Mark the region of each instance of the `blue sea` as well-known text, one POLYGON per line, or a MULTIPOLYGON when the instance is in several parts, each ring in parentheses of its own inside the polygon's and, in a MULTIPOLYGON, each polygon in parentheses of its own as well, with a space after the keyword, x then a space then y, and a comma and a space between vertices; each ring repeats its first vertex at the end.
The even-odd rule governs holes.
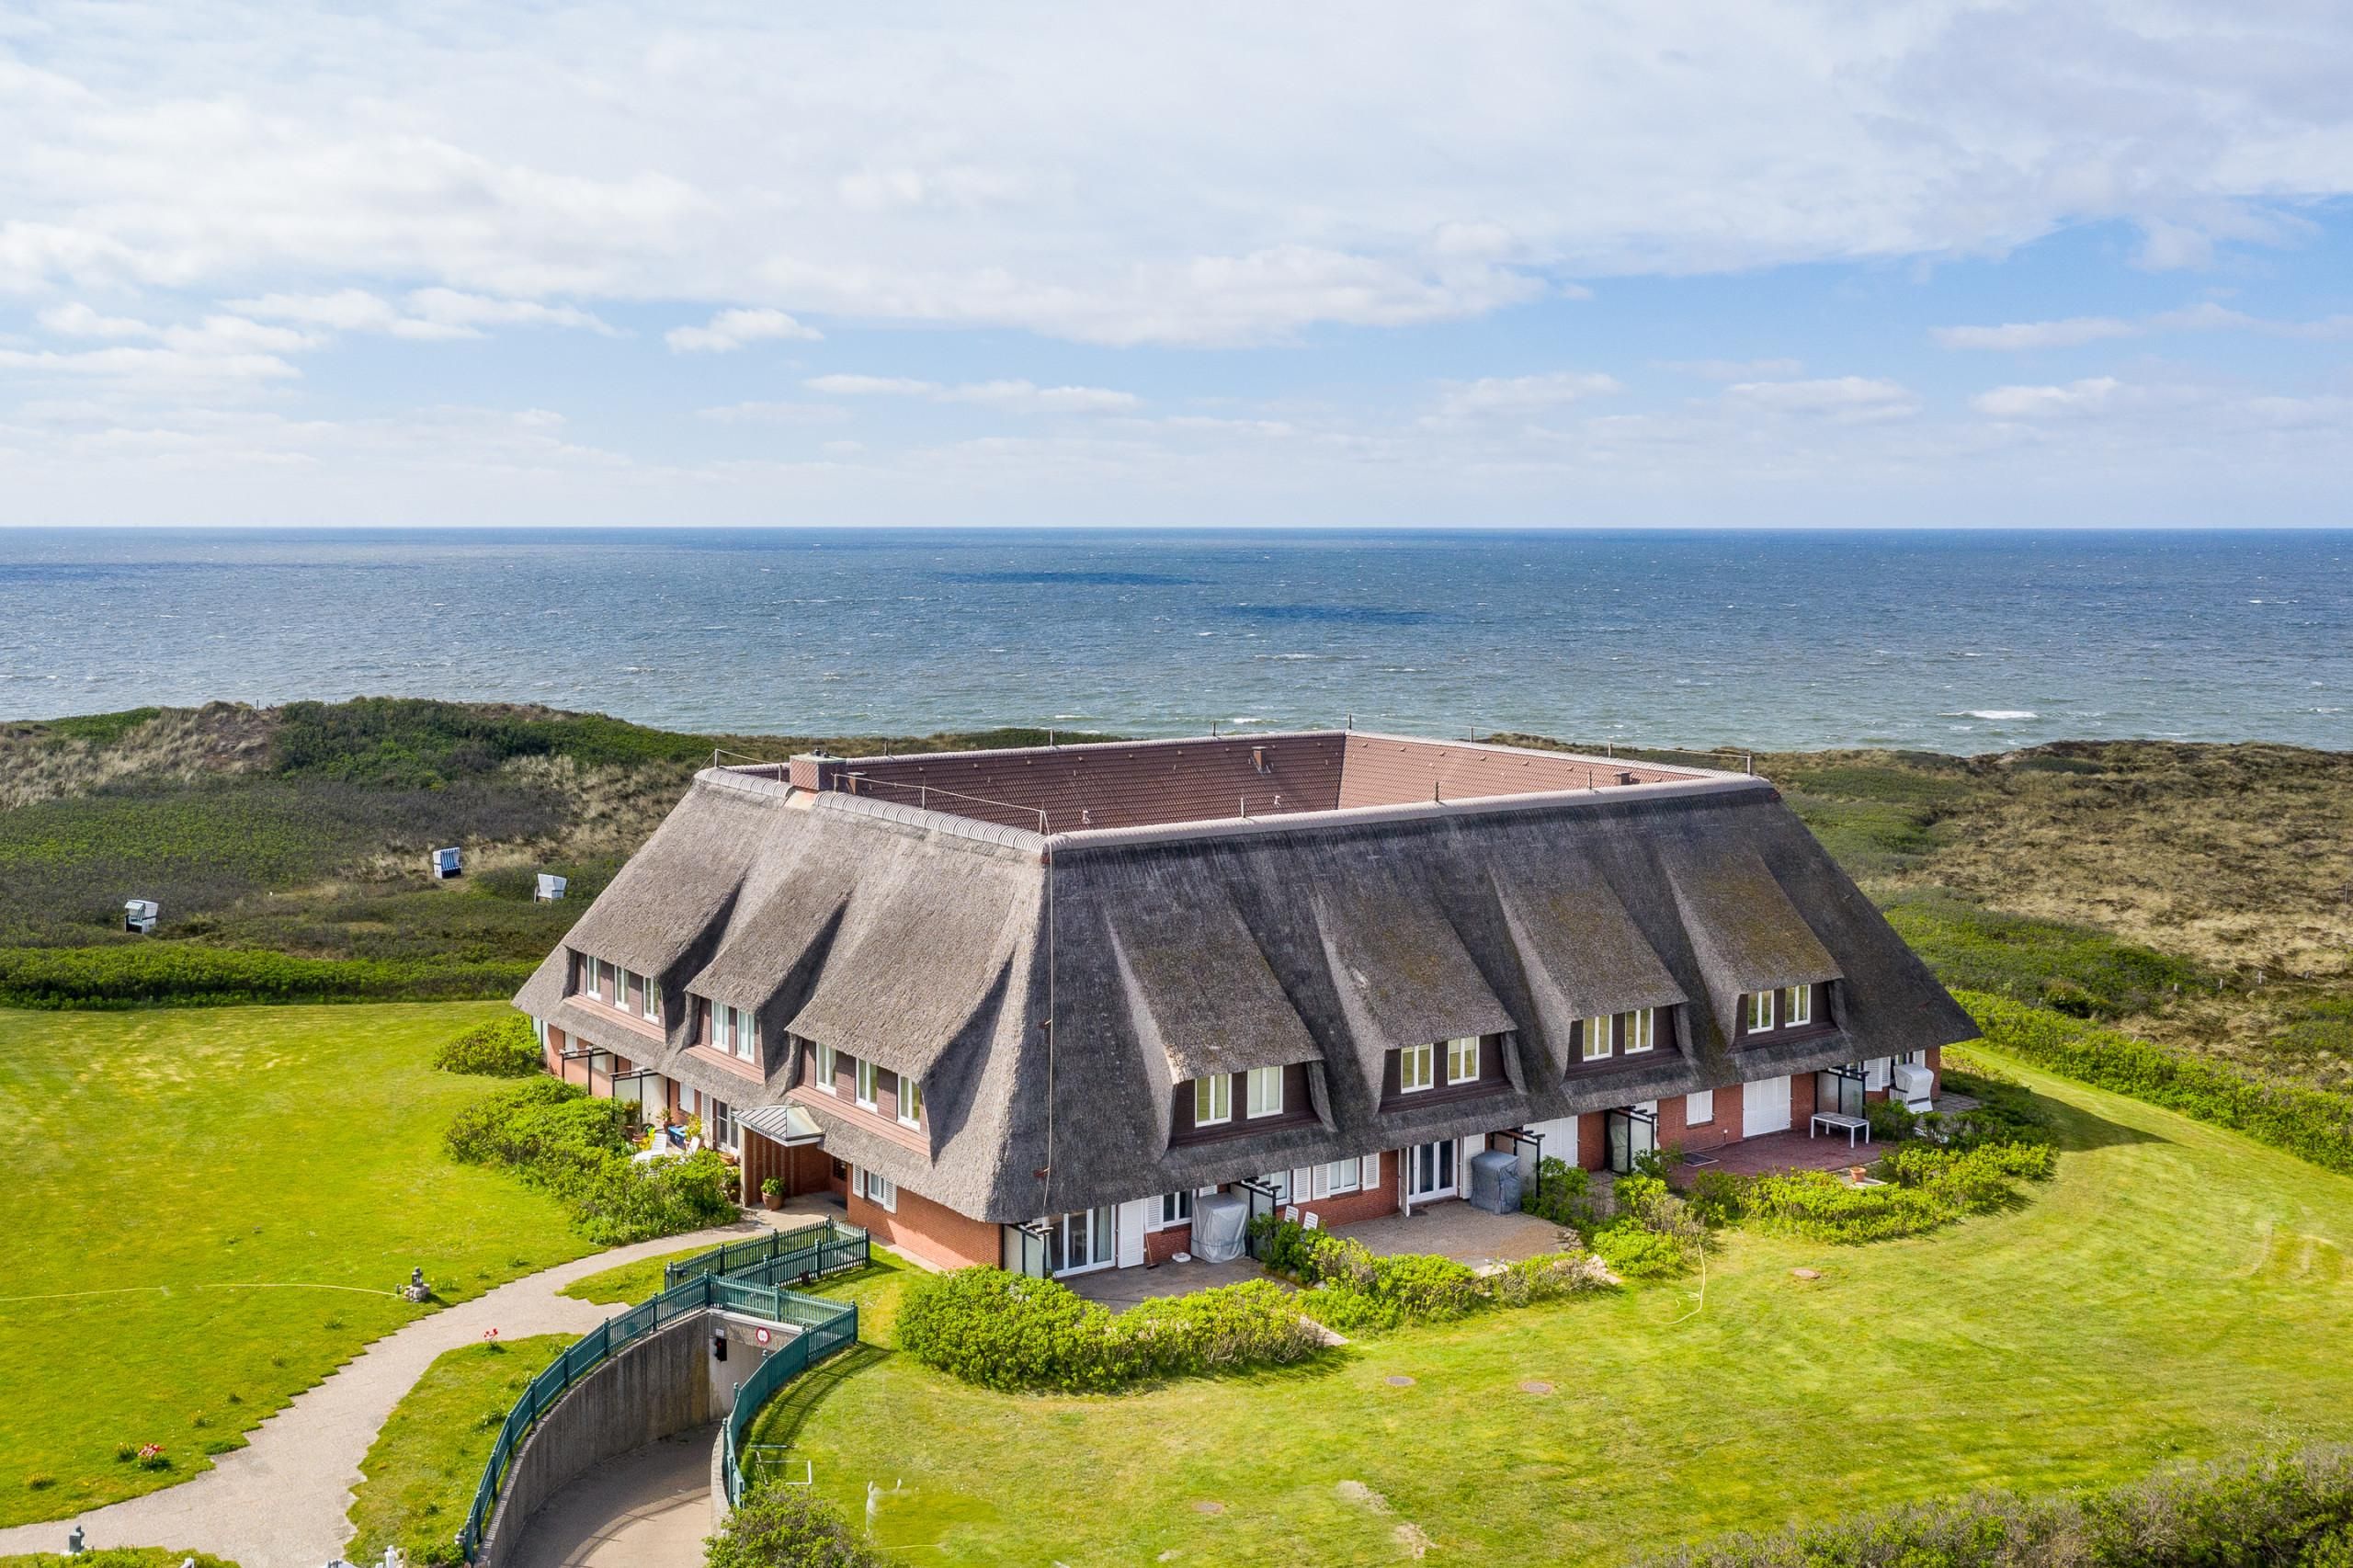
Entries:
POLYGON ((912 733, 1007 723, 1150 733, 1343 722, 1433 734, 1520 729, 1585 741, 1773 749, 1865 744, 1977 753, 2062 738, 2262 739, 2353 748, 2353 532, 1228 532, 790 530, 222 531, 0 530, 0 718, 44 717, 160 704, 395 694, 533 701, 689 730, 795 733, 912 733))

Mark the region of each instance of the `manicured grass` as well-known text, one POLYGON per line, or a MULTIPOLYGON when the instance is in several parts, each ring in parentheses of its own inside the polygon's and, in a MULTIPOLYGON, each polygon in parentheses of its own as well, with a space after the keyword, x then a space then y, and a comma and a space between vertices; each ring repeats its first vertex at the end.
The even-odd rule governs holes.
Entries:
POLYGON ((638 1303, 663 1290, 665 1266, 711 1250, 707 1244, 700 1244, 624 1264, 583 1277, 561 1288, 559 1294, 594 1303, 638 1303))
POLYGON ((1006 1563, 1181 1561, 1298 1564, 1405 1562, 1424 1536, 1452 1562, 1604 1562, 1735 1528, 1764 1528, 1998 1483, 2029 1492, 2133 1478, 2165 1460, 2353 1437, 2353 1181, 2165 1111, 2004 1063, 2052 1104, 2065 1153, 2057 1178, 2018 1209, 1918 1240, 1841 1249, 1735 1233, 1711 1263, 1703 1302, 1694 1279, 1397 1334, 1296 1371, 1097 1398, 1001 1396, 956 1382, 882 1348, 862 1348, 789 1389, 758 1435, 813 1462, 818 1491, 861 1519, 870 1481, 880 1484, 879 1540, 938 1562, 1006 1563))
POLYGON ((237 1568, 237 1564, 210 1554, 159 1548, 119 1548, 92 1550, 75 1557, 53 1552, 0 1556, 0 1568, 182 1568, 183 1563, 192 1563, 194 1568, 237 1568))
POLYGON ((532 1378, 574 1342, 572 1335, 548 1335, 462 1346, 439 1355, 395 1408, 369 1450, 347 1517, 358 1533, 345 1554, 358 1562, 381 1561, 385 1546, 398 1543, 415 1563, 454 1561, 453 1535, 463 1522, 501 1426, 532 1378))
POLYGON ((443 1154, 440 1133, 458 1106, 496 1085, 428 1069, 431 1049, 453 1033, 502 1013, 495 1003, 153 1010, 97 1014, 0 1012, 0 1100, 11 1120, 8 1176, 0 1196, 0 1525, 61 1517, 179 1481, 209 1466, 208 1451, 242 1446, 241 1434, 375 1338, 426 1311, 392 1294, 416 1265, 447 1301, 588 1252, 556 1202, 494 1169, 460 1166, 443 1154), (153 1472, 115 1457, 118 1444, 162 1444, 172 1467, 153 1472), (54 1476, 53 1486, 28 1489, 32 1475, 54 1476))

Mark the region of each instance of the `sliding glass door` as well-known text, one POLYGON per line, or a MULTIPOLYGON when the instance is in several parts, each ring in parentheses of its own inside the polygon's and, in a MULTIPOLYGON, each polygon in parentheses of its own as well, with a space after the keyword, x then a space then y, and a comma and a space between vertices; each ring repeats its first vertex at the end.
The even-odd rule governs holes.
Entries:
POLYGON ((1048 1221, 1048 1259, 1050 1272, 1054 1275, 1072 1274, 1107 1267, 1114 1262, 1114 1210, 1108 1206, 1065 1214, 1048 1221))

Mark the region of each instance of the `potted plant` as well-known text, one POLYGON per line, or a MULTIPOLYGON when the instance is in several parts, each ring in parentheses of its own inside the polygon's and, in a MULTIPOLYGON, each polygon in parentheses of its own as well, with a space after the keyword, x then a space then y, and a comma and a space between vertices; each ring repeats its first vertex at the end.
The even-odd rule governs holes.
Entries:
POLYGON ((760 1186, 760 1192, 764 1207, 770 1211, 781 1210, 785 1196, 784 1184, 779 1177, 772 1176, 764 1179, 760 1186))

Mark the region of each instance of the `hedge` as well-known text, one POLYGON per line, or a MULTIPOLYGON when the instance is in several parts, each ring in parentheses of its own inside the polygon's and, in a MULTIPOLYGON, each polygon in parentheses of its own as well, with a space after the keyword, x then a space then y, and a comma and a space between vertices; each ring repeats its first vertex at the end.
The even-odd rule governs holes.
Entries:
POLYGON ((894 1560, 870 1549, 854 1535, 838 1510, 801 1486, 769 1485, 754 1489, 730 1514, 716 1534, 705 1539, 705 1568, 884 1568, 894 1560))
POLYGON ((1646 1559, 1643 1568, 2353 1568, 2353 1449, 2316 1447, 2277 1458, 2242 1459, 2161 1473, 2143 1482, 2081 1494, 2029 1499, 1993 1490, 1761 1536, 1743 1535, 1646 1559))
POLYGON ((438 1069, 450 1073, 499 1077, 526 1077, 540 1071, 545 1059, 529 1019, 518 1014, 502 1017, 459 1034, 436 1050, 432 1064, 438 1069))
POLYGON ((911 1283, 899 1309, 896 1330, 899 1347, 928 1365, 972 1383, 1004 1392, 1109 1392, 1142 1381, 1293 1363, 1319 1354, 1325 1342, 1302 1318, 1290 1292, 1263 1279, 1143 1302, 1117 1316, 1060 1284, 990 1267, 971 1267, 946 1274, 919 1276, 911 1283))
POLYGON ((2039 1008, 1982 993, 1954 992, 1991 1046, 2049 1072, 2222 1126, 2331 1170, 2353 1174, 2353 1096, 2255 1080, 2221 1064, 2039 1008))
POLYGON ((687 1232, 735 1217, 736 1210, 726 1195, 727 1165, 714 1151, 705 1150, 681 1160, 635 1163, 624 1130, 629 1108, 622 1101, 591 1096, 576 1085, 540 1076, 494 1093, 462 1109, 444 1134, 449 1152, 462 1163, 501 1165, 563 1200, 585 1234, 608 1246, 687 1232))
POLYGON ((534 965, 521 960, 325 960, 297 957, 265 949, 219 948, 181 941, 145 940, 77 948, 0 949, 0 1006, 49 1009, 395 1000, 450 1000, 509 995, 527 979, 534 965))
POLYGON ((1497 1275, 1483 1277, 1453 1259, 1433 1255, 1373 1255, 1360 1241, 1264 1214, 1252 1222, 1260 1259, 1270 1271, 1286 1275, 1309 1287, 1294 1299, 1298 1309, 1344 1335, 1376 1334, 1408 1324, 1454 1321, 1490 1305, 1516 1307, 1605 1288, 1616 1282, 1593 1256, 1583 1252, 1552 1253, 1524 1260, 1497 1275))

